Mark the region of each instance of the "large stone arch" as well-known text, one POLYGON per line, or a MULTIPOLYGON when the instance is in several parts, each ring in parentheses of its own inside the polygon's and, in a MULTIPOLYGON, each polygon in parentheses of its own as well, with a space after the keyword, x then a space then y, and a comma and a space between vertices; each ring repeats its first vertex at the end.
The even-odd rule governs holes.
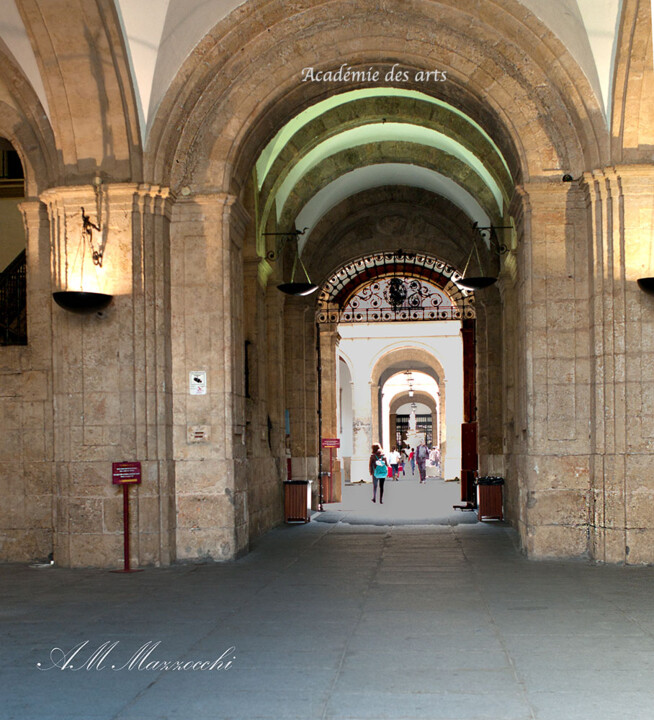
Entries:
POLYGON ((25 175, 25 191, 27 197, 37 197, 42 190, 58 181, 57 168, 57 155, 54 135, 45 112, 32 87, 20 69, 14 64, 4 43, 0 39, 0 99, 0 135, 10 141, 20 156, 25 175))
MULTIPOLYGON (((510 212, 515 217, 518 242, 511 245, 494 298, 502 316, 486 327, 486 387, 496 387, 488 368, 509 377, 503 386, 509 407, 500 409, 504 445, 491 438, 498 464, 502 452, 511 457, 507 471, 518 479, 506 492, 520 512, 513 518, 531 552, 547 554, 551 537, 557 537, 563 553, 580 554, 588 545, 581 522, 568 524, 566 513, 534 512, 527 502, 539 479, 534 477, 532 455, 548 459, 552 453, 544 433, 530 438, 529 431, 543 421, 542 407, 533 412, 530 402, 541 397, 559 405, 566 422, 551 422, 547 431, 570 452, 580 452, 583 402, 571 399, 559 377, 548 377, 546 367, 561 349, 574 348, 580 363, 588 352, 583 331, 579 343, 566 345, 556 334, 562 326, 544 322, 542 309, 550 287, 558 286, 557 305, 572 305, 577 312, 587 298, 574 295, 587 274, 588 208, 579 182, 560 183, 564 175, 574 180, 586 169, 600 167, 609 162, 610 145, 603 113, 589 82, 562 43, 519 3, 508 0, 478 4, 415 2, 411 6, 389 3, 382 9, 377 2, 321 2, 290 16, 286 3, 261 1, 244 5, 210 31, 177 76, 153 123, 146 177, 170 186, 185 199, 178 208, 189 207, 200 199, 197 219, 206 240, 220 226, 221 241, 212 246, 230 272, 223 288, 215 288, 229 336, 234 339, 236 349, 224 362, 228 369, 225 398, 238 400, 226 413, 237 427, 235 437, 245 437, 248 424, 241 411, 242 381, 232 370, 241 364, 240 346, 244 299, 238 288, 242 259, 258 240, 250 222, 255 213, 251 172, 262 149, 288 120, 339 88, 300 81, 301 69, 310 63, 324 70, 347 59, 354 66, 387 69, 397 62, 402 70, 431 69, 436 65, 447 72, 449 81, 429 90, 474 119, 492 136, 518 184, 510 212), (250 215, 241 234, 231 236, 233 214, 243 218, 243 206, 250 215), (223 212, 200 218, 218 192, 223 212), (512 335, 507 359, 501 357, 504 330, 512 335), (576 272, 582 278, 578 287, 570 287, 576 272), (342 23, 344 11, 351 22, 342 23), (550 344, 542 339, 550 331, 550 344)), ((293 328, 284 332, 289 361, 285 370, 289 387, 303 371, 306 382, 294 401, 305 414, 303 449, 308 457, 318 446, 316 429, 310 418, 317 382, 308 360, 315 351, 315 329, 308 324, 312 301, 284 300, 282 306, 284 321, 292 317, 293 328)), ((256 269, 253 262, 246 270, 249 279, 265 283, 275 270, 256 269)), ((179 234, 172 234, 173 253, 188 237, 182 229, 183 211, 179 210, 179 234)), ((541 508, 550 501, 547 488, 541 508)), ((407 87, 425 90, 410 81, 407 87)))
POLYGON ((16 199, 22 215, 25 240, 26 295, 24 312, 27 329, 27 345, 0 346, 0 395, 11 400, 9 413, 6 405, 0 408, 0 423, 6 438, 12 440, 6 446, 0 470, 0 491, 7 507, 12 508, 11 524, 3 526, 0 559, 23 562, 46 557, 52 551, 54 528, 42 519, 53 517, 56 494, 53 469, 54 452, 51 439, 54 435, 52 396, 52 329, 48 310, 51 304, 50 252, 51 248, 50 228, 45 207, 38 199, 41 192, 59 179, 56 147, 53 133, 44 110, 28 80, 15 63, 5 44, 0 41, 0 137, 7 139, 20 158, 24 174, 24 199, 16 199), (11 406, 36 408, 37 412, 16 412, 11 406), (23 452, 23 438, 30 438, 30 453, 23 452))
POLYGON ((396 7, 388 3, 382 10, 377 2, 321 2, 296 14, 289 14, 285 2, 264 1, 245 4, 205 35, 200 51, 185 63, 160 107, 149 138, 152 158, 146 173, 157 181, 178 188, 214 187, 240 194, 258 153, 285 120, 335 89, 318 83, 301 83, 301 70, 308 65, 325 68, 348 61, 352 66, 389 68, 394 62, 411 69, 432 69, 435 64, 449 76, 434 92, 476 119, 492 136, 513 167, 516 178, 557 176, 566 171, 577 175, 585 168, 596 166, 607 159, 608 138, 601 108, 587 79, 560 41, 520 3, 509 0, 493 3, 488 25, 474 19, 467 9, 425 1, 396 7), (286 42, 289 36, 297 38, 292 47, 286 42))
POLYGON ((433 419, 432 430, 433 439, 438 437, 443 445, 444 432, 446 421, 444 398, 439 395, 439 400, 438 407, 432 396, 424 392, 416 391, 411 398, 406 392, 396 394, 391 401, 389 409, 390 414, 393 415, 397 413, 397 409, 403 405, 412 402, 421 403, 429 407, 433 419), (436 429, 436 420, 440 425, 436 429))
POLYGON ((422 403, 433 409, 436 407, 433 398, 427 393, 416 391, 413 396, 409 396, 407 392, 403 391, 404 392, 397 393, 390 402, 390 410, 391 414, 396 413, 397 411, 402 405, 413 402, 418 403, 422 403))
MULTIPOLYGON (((469 217, 451 202, 426 190, 404 186, 384 186, 352 195, 334 207, 321 218, 303 251, 302 257, 312 278, 321 284, 340 267, 364 255, 373 247, 379 252, 393 252, 400 247, 406 251, 427 253, 447 260, 459 273, 463 271, 470 248, 472 229, 469 217)), ((484 265, 489 271, 497 269, 498 256, 490 253, 482 242, 478 246, 484 265)))
POLYGON ((644 162, 651 163, 654 159, 654 115, 651 108, 654 89, 654 69, 652 65, 652 30, 651 3, 634 0, 624 0, 616 56, 613 91, 613 110, 611 118, 612 155, 614 162, 644 162))
MULTIPOLYGON (((448 473, 453 477, 459 474, 460 466, 460 431, 462 396, 458 397, 448 387, 448 374, 441 360, 429 349, 422 347, 418 337, 410 346, 392 348, 375 358, 371 375, 371 387, 381 389, 389 377, 399 372, 410 370, 421 372, 433 377, 440 389, 440 405, 439 409, 441 445, 448 473)), ((380 410, 380 395, 373 391, 372 398, 372 433, 375 438, 379 432, 380 410)), ((449 362, 458 362, 462 365, 462 358, 448 358, 449 362)))
POLYGON ((76 0, 72 4, 67 0, 28 0, 17 5, 33 47, 38 48, 37 59, 47 95, 58 153, 58 173, 62 184, 71 185, 89 183, 99 174, 105 181, 122 182, 142 180, 142 147, 136 102, 129 61, 120 20, 113 0, 76 0), (82 54, 89 62, 78 62, 82 54), (82 48, 81 52, 71 52, 71 48, 82 48))

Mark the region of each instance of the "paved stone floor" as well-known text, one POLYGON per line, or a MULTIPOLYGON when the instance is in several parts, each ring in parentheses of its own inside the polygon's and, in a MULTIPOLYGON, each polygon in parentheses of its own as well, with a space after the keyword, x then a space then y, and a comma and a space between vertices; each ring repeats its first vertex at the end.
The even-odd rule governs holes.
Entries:
POLYGON ((346 501, 308 524, 278 527, 257 542, 248 556, 229 564, 184 565, 125 575, 99 571, 0 565, 0 719, 5 720, 301 719, 326 718, 340 719, 645 720, 654 717, 654 568, 595 566, 585 562, 529 562, 517 551, 515 533, 501 523, 476 523, 472 514, 457 515, 441 505, 459 488, 436 479, 419 488, 406 479, 388 487, 383 508, 370 502, 370 486, 348 487, 346 501))

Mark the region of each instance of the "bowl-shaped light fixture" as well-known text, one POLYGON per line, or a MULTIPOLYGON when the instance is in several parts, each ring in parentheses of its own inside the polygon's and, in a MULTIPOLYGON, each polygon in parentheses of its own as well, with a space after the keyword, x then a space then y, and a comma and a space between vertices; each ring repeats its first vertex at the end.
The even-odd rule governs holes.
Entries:
POLYGON ((291 282, 289 283, 284 283, 277 286, 277 289, 289 295, 296 296, 304 296, 309 295, 319 288, 318 286, 309 282, 291 282))
POLYGON ((642 291, 650 295, 654 295, 654 277, 644 277, 646 278, 641 278, 637 280, 638 285, 642 291))
POLYGON ((497 278, 488 276, 481 276, 477 277, 467 277, 456 281, 459 286, 472 291, 480 290, 489 287, 497 281, 497 278))
POLYGON ((77 291, 58 291, 53 293, 53 299, 59 306, 68 311, 78 314, 89 314, 102 311, 111 303, 113 296, 104 293, 77 291))

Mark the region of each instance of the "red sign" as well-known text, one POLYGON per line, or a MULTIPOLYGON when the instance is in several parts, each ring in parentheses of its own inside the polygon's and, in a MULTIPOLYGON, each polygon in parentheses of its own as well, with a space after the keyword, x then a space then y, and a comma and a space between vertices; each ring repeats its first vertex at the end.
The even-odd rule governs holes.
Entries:
POLYGON ((115 484, 141 484, 141 464, 138 460, 133 462, 116 462, 112 463, 112 483, 115 484))
POLYGON ((340 448, 340 438, 322 438, 321 444, 323 448, 340 448))

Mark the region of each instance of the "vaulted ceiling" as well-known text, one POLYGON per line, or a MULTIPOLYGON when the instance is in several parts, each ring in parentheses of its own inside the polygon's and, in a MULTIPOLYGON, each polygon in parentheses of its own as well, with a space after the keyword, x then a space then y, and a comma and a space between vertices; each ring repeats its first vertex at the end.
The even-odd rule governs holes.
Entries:
MULTIPOLYGON (((197 51, 206 32, 243 4, 244 0, 218 0, 211 2, 203 0, 113 0, 120 14, 140 111, 142 140, 144 145, 155 114, 173 79, 189 55, 197 51)), ((586 75, 608 117, 610 93, 620 0, 520 0, 521 4, 543 22, 566 46, 586 75)), ((15 0, 0 0, 0 36, 32 84, 46 111, 50 112, 44 83, 34 51, 15 0)))

